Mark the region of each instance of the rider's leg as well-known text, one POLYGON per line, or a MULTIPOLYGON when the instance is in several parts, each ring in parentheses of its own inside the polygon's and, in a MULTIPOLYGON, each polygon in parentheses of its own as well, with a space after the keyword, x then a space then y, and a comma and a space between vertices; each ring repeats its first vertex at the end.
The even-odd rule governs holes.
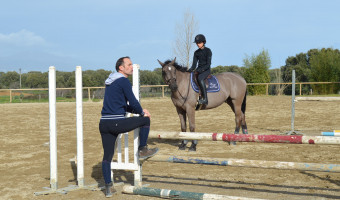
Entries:
POLYGON ((207 94, 206 87, 204 80, 203 78, 202 80, 198 80, 198 83, 200 87, 202 96, 202 97, 203 98, 198 101, 200 105, 201 104, 208 104, 207 94))
POLYGON ((207 95, 206 86, 204 80, 209 76, 210 72, 209 68, 208 70, 207 70, 203 72, 198 75, 198 84, 200 88, 202 95, 203 98, 197 102, 200 104, 208 104, 208 100, 207 95))

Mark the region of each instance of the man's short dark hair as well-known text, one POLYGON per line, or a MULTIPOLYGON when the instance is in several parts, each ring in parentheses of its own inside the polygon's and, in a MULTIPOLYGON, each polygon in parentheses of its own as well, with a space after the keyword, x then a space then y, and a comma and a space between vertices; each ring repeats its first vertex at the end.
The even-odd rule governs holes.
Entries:
POLYGON ((117 73, 119 70, 119 66, 123 66, 124 62, 124 59, 126 58, 130 59, 130 57, 129 56, 125 56, 125 57, 122 57, 117 60, 116 65, 116 69, 117 73))

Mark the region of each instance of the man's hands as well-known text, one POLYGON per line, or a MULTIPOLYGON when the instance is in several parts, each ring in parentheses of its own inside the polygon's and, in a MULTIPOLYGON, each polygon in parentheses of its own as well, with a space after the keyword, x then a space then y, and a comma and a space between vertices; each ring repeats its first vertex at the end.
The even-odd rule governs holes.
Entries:
POLYGON ((144 117, 149 117, 150 119, 151 115, 150 113, 147 109, 143 109, 144 115, 144 117))

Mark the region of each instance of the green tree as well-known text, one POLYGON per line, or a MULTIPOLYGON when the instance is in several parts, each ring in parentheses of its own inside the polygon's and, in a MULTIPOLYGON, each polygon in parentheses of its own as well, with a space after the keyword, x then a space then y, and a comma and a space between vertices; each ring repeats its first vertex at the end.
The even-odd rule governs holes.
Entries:
POLYGON ((4 85, 3 86, 1 79, 2 81, 2 76, 6 75, 5 74, 4 72, 0 72, 0 89, 3 89, 4 85))
POLYGON ((72 75, 72 72, 67 72, 57 71, 56 74, 56 87, 58 88, 62 88, 69 87, 68 85, 68 81, 72 75))
POLYGON ((3 73, 0 77, 0 86, 1 84, 3 88, 14 89, 20 88, 19 87, 19 81, 20 77, 19 73, 18 73, 14 71, 10 71, 6 73, 3 73))
POLYGON ((47 88, 48 86, 48 74, 46 71, 45 73, 39 72, 29 72, 27 75, 27 79, 25 81, 25 85, 29 88, 47 88))
POLYGON ((241 68, 235 65, 228 66, 224 66, 218 65, 220 66, 217 66, 213 68, 211 68, 211 74, 215 75, 220 73, 227 72, 232 72, 240 74, 242 77, 244 72, 243 69, 244 68, 241 68))
POLYGON ((140 73, 140 84, 143 85, 157 85, 161 84, 161 81, 162 77, 161 77, 156 73, 153 71, 145 70, 141 70, 140 73))
MULTIPOLYGON (((311 75, 311 80, 317 82, 336 82, 340 81, 340 53, 338 49, 333 50, 335 49, 330 48, 326 49, 324 48, 313 54, 310 59, 311 75)), ((314 92, 316 92, 320 94, 324 94, 335 93, 339 90, 339 86, 333 84, 327 85, 321 84, 323 85, 315 85, 314 88, 314 92)))
MULTIPOLYGON (((244 60, 243 59, 245 68, 244 77, 246 79, 247 83, 269 83, 270 81, 270 77, 268 71, 271 65, 270 55, 269 57, 268 51, 264 50, 263 50, 257 55, 252 55, 251 57, 247 56, 244 60)), ((249 93, 254 95, 265 94, 266 88, 266 86, 248 86, 248 91, 249 93)))

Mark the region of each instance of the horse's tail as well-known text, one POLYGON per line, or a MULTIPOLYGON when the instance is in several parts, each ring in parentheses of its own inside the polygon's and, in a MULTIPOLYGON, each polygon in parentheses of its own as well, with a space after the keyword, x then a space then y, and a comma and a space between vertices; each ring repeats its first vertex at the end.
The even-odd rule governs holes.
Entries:
POLYGON ((246 102, 247 90, 246 90, 244 98, 242 104, 241 109, 244 114, 245 114, 246 108, 246 102))

